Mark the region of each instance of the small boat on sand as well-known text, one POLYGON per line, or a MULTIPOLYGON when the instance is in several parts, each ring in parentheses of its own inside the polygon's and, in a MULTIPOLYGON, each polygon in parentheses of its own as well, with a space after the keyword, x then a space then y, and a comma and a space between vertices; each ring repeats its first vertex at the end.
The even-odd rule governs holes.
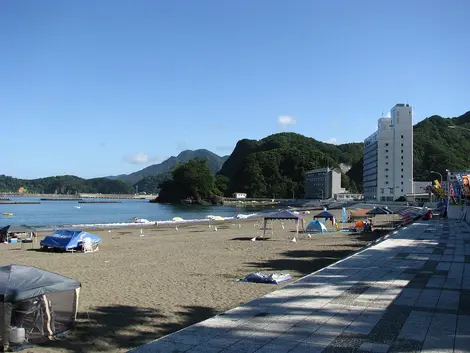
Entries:
POLYGON ((2 214, 4 215, 2 216, 13 216, 13 213, 6 212, 2 214))

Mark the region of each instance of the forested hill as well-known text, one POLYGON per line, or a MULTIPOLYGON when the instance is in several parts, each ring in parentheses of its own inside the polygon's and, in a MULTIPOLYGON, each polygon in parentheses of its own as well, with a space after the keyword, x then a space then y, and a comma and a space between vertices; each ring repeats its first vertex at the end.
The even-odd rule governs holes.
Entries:
POLYGON ((63 194, 90 193, 117 194, 132 194, 133 190, 132 185, 116 180, 112 180, 104 178, 85 179, 69 175, 50 177, 28 180, 15 178, 3 175, 0 175, 0 192, 18 192, 22 187, 27 193, 63 194))
MULTIPOLYGON (((244 139, 238 142, 235 149, 218 174, 227 178, 227 188, 224 193, 229 194, 236 192, 245 192, 252 197, 292 197, 292 190, 297 197, 303 195, 303 185, 305 172, 312 169, 326 166, 337 167, 343 164, 350 166, 358 162, 362 158, 363 148, 363 143, 355 143, 336 145, 325 143, 294 133, 279 133, 267 137, 259 141, 244 139)), ((343 186, 349 188, 356 189, 356 182, 350 184, 347 176, 343 176, 343 186)))
POLYGON ((460 116, 453 118, 445 118, 435 115, 423 120, 414 126, 414 176, 416 180, 431 180, 436 177, 435 173, 430 175, 429 171, 433 170, 445 174, 446 169, 453 171, 466 171, 470 169, 470 111, 460 116), (449 128, 449 126, 456 126, 459 128, 449 128))

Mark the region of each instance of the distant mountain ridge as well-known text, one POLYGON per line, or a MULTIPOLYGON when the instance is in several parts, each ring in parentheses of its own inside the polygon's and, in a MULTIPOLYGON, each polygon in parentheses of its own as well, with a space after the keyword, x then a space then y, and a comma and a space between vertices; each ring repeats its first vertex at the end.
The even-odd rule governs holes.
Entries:
POLYGON ((134 184, 146 177, 152 176, 163 173, 167 173, 171 171, 171 169, 179 163, 185 163, 196 158, 207 158, 209 166, 213 173, 218 173, 229 156, 224 156, 222 157, 206 149, 198 149, 196 150, 185 150, 178 154, 178 156, 173 156, 158 164, 154 164, 136 172, 129 174, 124 174, 113 176, 109 176, 106 178, 117 180, 134 184))

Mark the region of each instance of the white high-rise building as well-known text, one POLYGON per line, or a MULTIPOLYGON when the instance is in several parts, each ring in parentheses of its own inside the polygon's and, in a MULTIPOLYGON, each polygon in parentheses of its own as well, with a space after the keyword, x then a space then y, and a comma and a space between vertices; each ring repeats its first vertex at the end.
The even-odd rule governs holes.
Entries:
POLYGON ((368 201, 393 201, 398 198, 407 194, 414 193, 413 186, 413 111, 411 106, 407 104, 396 104, 391 111, 391 117, 383 117, 378 120, 378 130, 364 140, 364 162, 363 169, 364 173, 363 180, 364 198, 368 201))

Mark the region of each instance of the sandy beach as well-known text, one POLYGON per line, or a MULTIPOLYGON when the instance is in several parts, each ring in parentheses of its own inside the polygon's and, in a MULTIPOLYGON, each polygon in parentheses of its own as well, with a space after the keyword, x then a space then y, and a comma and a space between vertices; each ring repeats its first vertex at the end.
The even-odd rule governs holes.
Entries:
MULTIPOLYGON (((282 285, 243 283, 234 281, 252 272, 279 273, 289 273, 296 279, 317 270, 358 250, 385 233, 354 234, 343 232, 316 234, 309 238, 301 234, 295 243, 291 242, 294 227, 293 223, 285 222, 285 230, 281 228, 280 222, 274 223, 274 235, 267 231, 267 240, 252 242, 251 238, 262 233, 260 220, 233 221, 217 223, 217 231, 205 224, 178 225, 178 230, 173 226, 156 226, 143 228, 143 237, 138 227, 92 231, 104 239, 98 252, 92 254, 43 252, 36 249, 22 250, 20 244, 0 244, 0 265, 18 264, 35 266, 79 280, 82 284, 77 328, 68 338, 25 350, 31 352, 122 352, 244 303, 280 288, 282 285)), ((313 215, 306 215, 306 222, 310 221, 313 215)), ((334 211, 339 217, 340 210, 334 211)))

